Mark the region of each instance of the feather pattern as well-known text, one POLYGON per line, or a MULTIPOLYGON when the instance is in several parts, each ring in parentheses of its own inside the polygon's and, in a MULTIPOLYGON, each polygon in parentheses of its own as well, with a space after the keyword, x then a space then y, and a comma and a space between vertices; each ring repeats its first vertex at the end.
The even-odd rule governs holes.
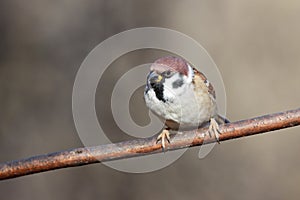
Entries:
POLYGON ((207 123, 212 118, 218 118, 215 91, 211 83, 207 79, 204 74, 192 67, 188 62, 181 58, 170 56, 159 59, 152 64, 150 68, 151 72, 150 71, 151 76, 148 76, 147 85, 144 95, 146 104, 154 114, 155 114, 165 121, 166 126, 172 129, 189 129, 199 127, 207 123), (158 99, 157 88, 164 88, 161 92, 161 98, 158 99))

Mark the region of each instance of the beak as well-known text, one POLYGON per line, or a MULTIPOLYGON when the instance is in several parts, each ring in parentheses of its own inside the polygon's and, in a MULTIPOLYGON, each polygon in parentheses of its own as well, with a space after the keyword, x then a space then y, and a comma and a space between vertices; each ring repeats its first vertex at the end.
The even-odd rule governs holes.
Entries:
POLYGON ((155 72, 156 71, 150 71, 150 72, 147 77, 147 83, 146 90, 150 90, 148 89, 153 88, 155 87, 155 85, 159 84, 163 81, 163 77, 155 72))
POLYGON ((148 76, 148 80, 150 84, 151 85, 159 83, 163 80, 163 77, 162 76, 158 74, 153 71, 151 71, 148 76))

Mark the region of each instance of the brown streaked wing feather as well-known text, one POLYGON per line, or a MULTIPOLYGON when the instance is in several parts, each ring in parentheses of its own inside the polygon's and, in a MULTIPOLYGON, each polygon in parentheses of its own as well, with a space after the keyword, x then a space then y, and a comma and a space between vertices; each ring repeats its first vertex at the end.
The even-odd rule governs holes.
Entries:
POLYGON ((215 91, 212 85, 207 79, 204 74, 198 71, 197 69, 193 68, 195 76, 201 77, 199 78, 202 79, 206 86, 207 86, 207 85, 206 84, 208 83, 208 87, 207 87, 208 89, 209 94, 211 94, 215 100, 216 98, 216 96, 215 91))

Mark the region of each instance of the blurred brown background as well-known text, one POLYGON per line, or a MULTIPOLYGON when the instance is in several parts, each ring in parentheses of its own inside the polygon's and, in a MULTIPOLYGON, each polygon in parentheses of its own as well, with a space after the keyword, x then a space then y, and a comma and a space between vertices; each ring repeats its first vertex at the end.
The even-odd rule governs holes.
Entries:
MULTIPOLYGON (((225 0, 195 1, 122 0, 100 1, 10 1, 1 1, 0 24, 1 41, 0 53, 0 162, 82 146, 73 124, 71 105, 72 89, 77 70, 85 57, 94 47, 105 39, 119 32, 136 27, 151 26, 165 27, 182 32, 192 37, 205 47, 218 66, 225 83, 227 95, 227 116, 233 121, 299 107, 300 41, 300 1, 235 1, 225 0)), ((298 199, 300 194, 299 128, 292 128, 273 133, 225 142, 216 146, 205 159, 199 160, 197 156, 198 148, 190 149, 178 160, 170 166, 159 171, 146 174, 128 174, 116 171, 100 164, 60 170, 43 173, 0 182, 1 199, 121 199, 294 199, 298 199)), ((149 54, 145 51, 132 54, 115 62, 109 76, 114 81, 133 64, 142 64, 149 54)), ((145 116, 146 109, 139 100, 134 116, 145 116)), ((109 116, 101 122, 113 131, 117 129, 109 116)), ((101 108, 108 107, 105 101, 97 102, 100 112, 110 111, 101 108)), ((97 98, 109 98, 109 90, 97 93, 97 98)), ((155 51, 154 57, 159 57, 160 53, 155 51)))

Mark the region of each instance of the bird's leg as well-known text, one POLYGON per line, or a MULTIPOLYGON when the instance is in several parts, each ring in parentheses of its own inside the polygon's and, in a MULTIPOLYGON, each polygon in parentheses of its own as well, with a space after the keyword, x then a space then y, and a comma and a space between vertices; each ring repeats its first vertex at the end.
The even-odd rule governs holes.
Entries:
POLYGON ((160 140, 161 140, 162 145, 162 149, 164 150, 166 146, 165 143, 166 143, 165 140, 169 141, 167 142, 170 143, 170 133, 168 129, 164 129, 162 132, 162 133, 159 134, 157 138, 156 143, 160 140))
POLYGON ((219 137, 220 133, 219 129, 219 125, 215 119, 213 117, 212 119, 211 117, 210 122, 209 128, 208 131, 211 138, 213 134, 214 134, 218 143, 219 143, 219 137))

